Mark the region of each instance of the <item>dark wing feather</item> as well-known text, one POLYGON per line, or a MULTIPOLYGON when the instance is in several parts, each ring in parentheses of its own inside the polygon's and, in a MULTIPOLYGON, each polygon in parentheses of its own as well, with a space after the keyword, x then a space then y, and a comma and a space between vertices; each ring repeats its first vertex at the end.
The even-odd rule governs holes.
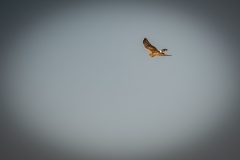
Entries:
POLYGON ((158 49, 152 45, 150 43, 147 38, 144 38, 143 43, 144 47, 151 52, 158 52, 158 49))

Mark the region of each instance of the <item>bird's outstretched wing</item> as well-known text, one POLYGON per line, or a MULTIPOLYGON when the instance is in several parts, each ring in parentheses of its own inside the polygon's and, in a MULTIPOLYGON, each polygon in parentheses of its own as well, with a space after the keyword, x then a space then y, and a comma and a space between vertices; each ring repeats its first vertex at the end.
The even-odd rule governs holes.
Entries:
POLYGON ((143 43, 144 47, 151 52, 159 52, 157 48, 150 44, 150 43, 147 38, 144 38, 143 43))

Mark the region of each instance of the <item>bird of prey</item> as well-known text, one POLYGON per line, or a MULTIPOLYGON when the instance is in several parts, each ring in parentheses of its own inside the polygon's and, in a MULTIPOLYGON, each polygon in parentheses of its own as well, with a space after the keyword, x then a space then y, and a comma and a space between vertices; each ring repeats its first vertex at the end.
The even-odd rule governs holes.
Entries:
POLYGON ((148 50, 150 51, 150 57, 159 56, 172 56, 164 53, 164 52, 168 50, 168 49, 165 48, 161 50, 158 50, 157 48, 150 44, 150 43, 147 38, 144 38, 143 43, 144 47, 148 50))

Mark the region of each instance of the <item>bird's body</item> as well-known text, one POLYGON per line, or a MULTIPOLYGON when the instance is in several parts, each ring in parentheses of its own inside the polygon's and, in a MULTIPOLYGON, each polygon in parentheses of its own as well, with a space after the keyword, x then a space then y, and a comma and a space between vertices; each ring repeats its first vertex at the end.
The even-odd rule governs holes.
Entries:
POLYGON ((159 56, 172 56, 164 53, 164 52, 168 50, 168 49, 165 48, 161 50, 158 50, 157 48, 150 44, 150 43, 147 38, 144 38, 143 43, 144 47, 148 50, 150 51, 150 57, 159 56))

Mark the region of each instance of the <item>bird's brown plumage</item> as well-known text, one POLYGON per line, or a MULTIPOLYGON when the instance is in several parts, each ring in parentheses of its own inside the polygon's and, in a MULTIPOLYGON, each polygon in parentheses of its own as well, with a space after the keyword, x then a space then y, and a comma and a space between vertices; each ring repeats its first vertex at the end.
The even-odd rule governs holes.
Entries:
POLYGON ((143 43, 146 49, 147 49, 151 52, 159 52, 157 48, 150 44, 150 43, 147 38, 144 38, 143 43))
POLYGON ((157 56, 157 55, 160 56, 172 56, 164 53, 164 52, 168 50, 165 48, 159 51, 157 48, 150 44, 150 43, 147 38, 144 38, 143 43, 144 47, 151 52, 150 53, 149 55, 152 57, 157 56))

